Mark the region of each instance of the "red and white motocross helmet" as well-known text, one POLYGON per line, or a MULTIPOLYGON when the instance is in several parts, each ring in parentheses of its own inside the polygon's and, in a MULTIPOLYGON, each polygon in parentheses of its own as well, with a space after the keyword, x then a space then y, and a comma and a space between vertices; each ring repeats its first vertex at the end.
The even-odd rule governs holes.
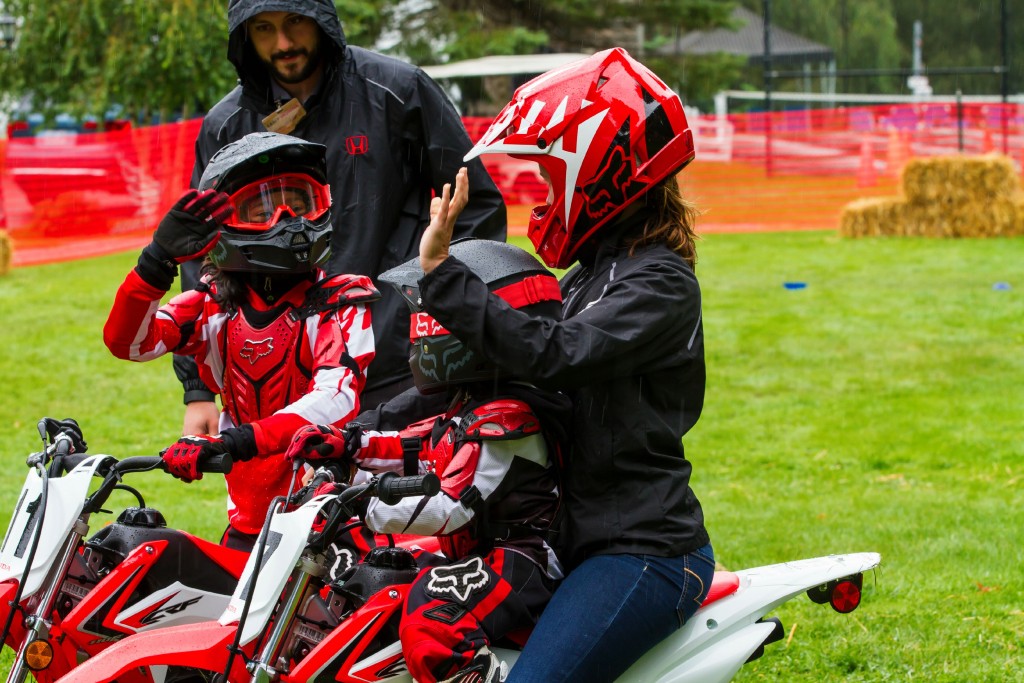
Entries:
POLYGON ((684 168, 695 156, 693 140, 680 99, 665 83, 621 48, 613 48, 538 76, 517 89, 512 100, 497 117, 475 147, 465 156, 466 161, 486 153, 505 153, 519 159, 536 161, 548 172, 554 192, 554 203, 533 209, 528 235, 542 260, 552 268, 565 268, 572 262, 579 247, 609 224, 622 210, 662 180, 684 168))

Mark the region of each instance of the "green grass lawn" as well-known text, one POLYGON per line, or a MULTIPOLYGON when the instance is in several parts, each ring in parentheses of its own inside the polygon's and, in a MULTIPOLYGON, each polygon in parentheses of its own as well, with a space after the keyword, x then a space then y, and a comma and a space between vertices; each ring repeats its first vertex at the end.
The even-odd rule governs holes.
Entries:
MULTIPOLYGON (((737 681, 1024 681, 1024 426, 1024 269, 1024 239, 957 241, 898 239, 844 240, 832 232, 708 235, 698 244, 708 368, 707 399, 702 419, 684 442, 695 469, 692 484, 702 502, 719 562, 730 570, 837 552, 880 551, 882 569, 866 578, 863 608, 846 617, 801 597, 777 610, 788 636, 740 673, 737 681), (806 289, 788 290, 783 282, 806 282, 806 289)), ((2 372, 0 447, 10 463, 0 474, 0 521, 5 525, 24 476, 23 457, 39 446, 34 424, 42 416, 77 418, 93 452, 121 456, 155 453, 176 439, 181 421, 180 392, 167 359, 140 365, 115 360, 102 345, 101 329, 115 289, 136 258, 134 253, 14 271, 0 280, 2 372)), ((225 524, 223 480, 215 475, 187 486, 158 473, 132 479, 174 525, 215 540, 225 524)))

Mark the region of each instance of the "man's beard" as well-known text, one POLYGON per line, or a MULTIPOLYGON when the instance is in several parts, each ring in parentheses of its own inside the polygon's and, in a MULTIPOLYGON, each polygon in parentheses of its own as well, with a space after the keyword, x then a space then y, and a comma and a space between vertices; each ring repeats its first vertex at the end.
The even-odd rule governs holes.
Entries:
POLYGON ((273 54, 269 62, 265 62, 275 79, 282 83, 289 84, 295 84, 304 82, 313 75, 319 65, 321 57, 319 47, 315 47, 310 51, 302 48, 287 52, 281 52, 273 54), (305 55, 307 59, 305 65, 297 72, 284 72, 276 65, 276 60, 283 57, 301 55, 305 55))

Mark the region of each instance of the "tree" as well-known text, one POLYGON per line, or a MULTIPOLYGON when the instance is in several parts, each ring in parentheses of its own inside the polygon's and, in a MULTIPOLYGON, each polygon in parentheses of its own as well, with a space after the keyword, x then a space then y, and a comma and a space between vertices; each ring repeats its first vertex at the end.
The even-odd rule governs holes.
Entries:
MULTIPOLYGON (((132 118, 157 116, 164 121, 172 112, 186 117, 206 111, 236 83, 237 75, 227 59, 227 3, 201 0, 4 0, 5 11, 19 19, 19 33, 14 49, 0 55, 0 90, 14 97, 8 106, 16 106, 27 97, 31 109, 51 116, 60 112, 101 117, 113 105, 120 105, 132 118)), ((371 44, 383 31, 397 0, 338 0, 349 38, 355 44, 371 44)))
MULTIPOLYGON (((395 17, 394 29, 399 38, 393 51, 418 64, 432 64, 491 55, 526 54, 544 52, 590 52, 625 44, 682 95, 705 97, 713 90, 707 77, 728 78, 739 72, 735 60, 714 57, 687 61, 673 57, 646 56, 643 49, 655 46, 668 34, 723 25, 728 19, 733 3, 720 0, 565 0, 545 3, 534 0, 422 0, 395 17), (636 45, 638 34, 646 38, 636 45)), ((463 79, 458 83, 465 103, 488 98, 481 79, 463 79)))

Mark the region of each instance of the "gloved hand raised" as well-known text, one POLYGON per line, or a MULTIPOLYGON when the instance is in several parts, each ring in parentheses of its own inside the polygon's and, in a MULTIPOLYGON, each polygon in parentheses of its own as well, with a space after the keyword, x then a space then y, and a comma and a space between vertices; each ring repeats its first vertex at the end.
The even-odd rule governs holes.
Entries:
POLYGON ((358 427, 350 427, 343 430, 327 425, 307 425, 296 431, 285 454, 285 458, 289 461, 300 459, 311 462, 315 461, 337 459, 349 459, 359 447, 361 431, 358 427))
POLYGON ((153 236, 153 242, 163 251, 167 258, 179 263, 201 257, 213 248, 219 238, 221 225, 229 219, 234 211, 227 194, 210 189, 200 192, 191 188, 177 201, 160 222, 153 236))

